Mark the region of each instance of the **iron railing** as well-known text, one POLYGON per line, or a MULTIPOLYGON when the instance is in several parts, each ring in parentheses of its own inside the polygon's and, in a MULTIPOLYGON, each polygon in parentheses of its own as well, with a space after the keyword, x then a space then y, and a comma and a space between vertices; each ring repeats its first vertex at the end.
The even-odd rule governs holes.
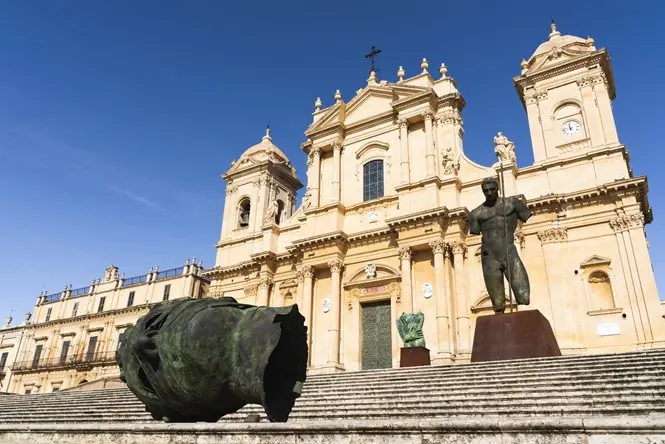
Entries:
POLYGON ((136 284, 145 283, 147 279, 147 275, 145 274, 143 275, 135 276, 130 278, 126 278, 123 282, 123 287, 136 284))
POLYGON ((71 291, 70 298, 86 295, 89 293, 90 288, 91 287, 87 286, 86 287, 82 287, 71 291))
POLYGON ((173 277, 182 275, 184 267, 180 267, 174 268, 158 272, 156 279, 157 280, 173 277))
POLYGON ((48 303, 58 301, 60 298, 62 293, 58 292, 60 293, 55 293, 45 296, 45 302, 48 303))
POLYGON ((61 368, 78 367, 101 364, 116 363, 115 357, 116 351, 110 352, 84 353, 62 357, 63 356, 50 357, 52 358, 33 359, 15 362, 12 366, 12 372, 25 372, 39 370, 61 368))

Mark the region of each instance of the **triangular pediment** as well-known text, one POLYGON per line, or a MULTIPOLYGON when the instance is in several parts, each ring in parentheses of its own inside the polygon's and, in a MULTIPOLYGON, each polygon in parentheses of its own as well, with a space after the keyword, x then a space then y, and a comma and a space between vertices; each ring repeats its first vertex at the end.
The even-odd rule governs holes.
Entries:
POLYGON ((391 104, 396 97, 390 87, 367 87, 352 100, 347 104, 346 111, 346 116, 344 122, 347 125, 378 115, 393 111, 391 104))
POLYGON ((320 117, 317 121, 310 126, 306 132, 306 134, 337 124, 343 123, 345 116, 346 104, 343 102, 339 102, 334 105, 328 109, 324 111, 324 115, 320 117))
POLYGON ((602 256, 596 255, 592 255, 580 264, 580 268, 585 268, 593 266, 609 266, 611 262, 611 259, 602 256))
POLYGON ((548 53, 538 56, 534 62, 529 68, 530 72, 561 65, 565 65, 578 58, 589 54, 589 50, 581 50, 573 48, 552 48, 548 53))
POLYGON ((248 168, 258 163, 253 159, 248 157, 244 157, 239 160, 240 161, 235 161, 232 165, 232 167, 227 171, 226 175, 232 174, 243 169, 244 169, 248 168))

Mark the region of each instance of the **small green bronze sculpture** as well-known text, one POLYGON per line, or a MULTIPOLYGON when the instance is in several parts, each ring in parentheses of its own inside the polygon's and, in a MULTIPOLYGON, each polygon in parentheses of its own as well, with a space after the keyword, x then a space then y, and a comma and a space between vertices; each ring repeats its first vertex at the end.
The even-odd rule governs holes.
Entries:
POLYGON ((216 422, 223 416, 238 410, 247 404, 259 404, 263 406, 270 421, 286 422, 305 380, 308 353, 304 320, 296 305, 285 307, 259 307, 238 303, 234 298, 224 297, 220 299, 183 299, 162 303, 154 307, 125 333, 124 339, 116 355, 122 379, 133 393, 143 402, 153 418, 167 422, 216 422))
POLYGON ((425 342, 423 332, 422 330, 424 322, 424 314, 419 312, 420 313, 412 314, 403 313, 397 320, 397 328, 401 338, 404 342, 404 348, 415 347, 425 347, 425 342))

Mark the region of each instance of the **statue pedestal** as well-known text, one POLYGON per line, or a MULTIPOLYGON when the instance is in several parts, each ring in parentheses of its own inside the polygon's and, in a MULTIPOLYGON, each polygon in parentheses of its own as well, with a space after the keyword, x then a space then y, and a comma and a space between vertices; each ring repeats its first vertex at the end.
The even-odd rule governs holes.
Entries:
POLYGON ((537 309, 517 312, 478 317, 476 321, 475 333, 472 351, 471 362, 479 362, 557 356, 561 356, 561 352, 549 322, 537 309))
POLYGON ((405 347, 401 348, 400 359, 400 367, 410 367, 431 365, 430 356, 430 352, 428 348, 422 347, 405 347))

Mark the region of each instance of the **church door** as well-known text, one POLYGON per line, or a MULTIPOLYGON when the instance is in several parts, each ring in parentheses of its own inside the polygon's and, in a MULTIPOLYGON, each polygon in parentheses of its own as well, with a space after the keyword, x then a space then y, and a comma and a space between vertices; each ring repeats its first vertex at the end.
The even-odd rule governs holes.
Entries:
POLYGON ((392 368, 391 313, 391 304, 390 300, 381 301, 361 304, 361 323, 362 333, 361 366, 362 370, 386 368, 392 368))

